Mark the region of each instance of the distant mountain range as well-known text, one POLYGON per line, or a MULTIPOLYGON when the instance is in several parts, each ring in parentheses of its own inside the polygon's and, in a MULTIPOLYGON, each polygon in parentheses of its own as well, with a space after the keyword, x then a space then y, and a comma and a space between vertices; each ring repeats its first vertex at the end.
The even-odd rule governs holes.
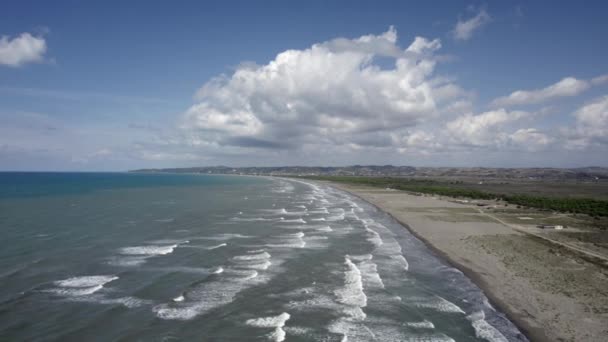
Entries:
POLYGON ((600 167, 565 168, 492 168, 474 167, 470 168, 450 167, 419 167, 386 165, 382 166, 374 165, 354 165, 341 167, 319 167, 297 166, 271 167, 234 167, 222 166, 178 168, 132 170, 131 172, 199 173, 206 174, 232 174, 255 175, 284 176, 378 176, 411 177, 416 178, 423 177, 436 178, 491 179, 566 180, 608 180, 608 168, 600 167))

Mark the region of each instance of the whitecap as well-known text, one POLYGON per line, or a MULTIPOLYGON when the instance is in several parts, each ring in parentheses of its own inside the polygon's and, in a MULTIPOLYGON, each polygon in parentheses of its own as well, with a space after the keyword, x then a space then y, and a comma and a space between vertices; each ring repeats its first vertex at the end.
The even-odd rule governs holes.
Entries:
POLYGON ((105 284, 120 278, 116 277, 118 276, 102 275, 100 276, 88 276, 74 277, 53 282, 53 284, 59 287, 47 290, 58 295, 71 297, 72 296, 83 296, 90 295, 102 289, 105 284))
POLYGON ((148 256, 133 256, 129 257, 123 257, 113 258, 107 262, 111 265, 118 266, 127 267, 138 266, 146 262, 148 256))
POLYGON ((367 297, 363 291, 362 274, 358 267, 352 262, 350 258, 345 257, 345 265, 347 269, 344 273, 344 287, 341 288, 335 291, 338 303, 359 307, 365 307, 367 304, 367 297))
POLYGON ((234 256, 233 259, 238 261, 241 260, 253 260, 268 259, 272 256, 269 253, 264 251, 259 253, 242 255, 234 256))
POLYGON ((211 250, 216 249, 227 246, 227 244, 225 243, 221 243, 223 244, 219 244, 214 246, 206 247, 206 249, 211 250))
POLYGON ((245 218, 243 217, 233 217, 229 220, 234 221, 243 221, 247 222, 262 221, 271 221, 274 219, 270 219, 258 217, 245 218))
POLYGON ((412 304, 417 307, 424 308, 433 309, 440 312, 451 313, 457 313, 466 314, 460 307, 453 303, 439 296, 434 296, 436 297, 428 298, 415 297, 408 299, 412 304))
POLYGON ((54 283, 55 285, 63 287, 88 287, 100 285, 103 285, 114 280, 119 279, 117 276, 103 275, 99 276, 88 276, 74 277, 62 280, 56 281, 54 283))
POLYGON ((478 311, 466 317, 470 320, 475 331, 476 336, 491 342, 508 342, 507 338, 499 331, 485 320, 485 315, 483 311, 478 311))
POLYGON ((413 322, 406 322, 405 325, 411 327, 415 328, 428 329, 434 329, 435 327, 433 323, 427 320, 423 320, 425 321, 413 322))
POLYGON ((152 245, 129 247, 121 248, 120 253, 126 255, 144 255, 148 256, 159 255, 164 255, 172 253, 179 244, 175 244, 171 245, 152 245))
POLYGON ((128 308, 133 308, 145 305, 150 304, 150 301, 145 300, 134 297, 122 297, 118 298, 101 298, 95 301, 96 303, 105 304, 119 304, 124 306, 128 308))
POLYGON ((280 342, 285 340, 286 333, 283 329, 286 323, 290 319, 290 315, 285 312, 281 314, 276 316, 264 317, 246 320, 246 324, 253 327, 266 328, 275 328, 268 336, 272 341, 280 342))
POLYGON ((409 270, 409 264, 408 262, 403 255, 395 255, 390 257, 394 260, 396 260, 400 263, 404 270, 409 270))
POLYGON ((75 288, 54 288, 47 291, 54 293, 58 295, 71 297, 72 296, 83 296, 92 294, 102 289, 104 285, 97 285, 95 286, 75 288))
POLYGON ((376 247, 378 247, 382 245, 383 243, 383 241, 379 234, 374 230, 369 228, 366 225, 366 231, 368 234, 368 238, 366 239, 376 247))
POLYGON ((281 222, 286 223, 301 223, 306 224, 307 222, 303 219, 302 218, 296 219, 287 219, 281 218, 281 222))
POLYGON ((246 324, 253 327, 269 328, 273 328, 281 326, 284 326, 286 321, 290 319, 290 315, 284 312, 285 313, 275 316, 264 317, 246 320, 246 324))

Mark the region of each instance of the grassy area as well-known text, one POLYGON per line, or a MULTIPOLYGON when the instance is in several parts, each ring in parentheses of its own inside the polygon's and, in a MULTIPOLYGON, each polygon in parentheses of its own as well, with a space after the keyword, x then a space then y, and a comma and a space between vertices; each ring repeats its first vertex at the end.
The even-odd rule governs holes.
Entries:
POLYGON ((489 200, 501 200, 516 205, 548 210, 581 214, 586 214, 593 217, 608 217, 608 200, 595 199, 591 198, 553 197, 538 195, 503 193, 497 193, 467 188, 466 186, 459 184, 455 184, 433 180, 427 180, 387 177, 366 177, 344 176, 318 176, 316 177, 304 177, 309 179, 330 181, 371 186, 423 193, 454 197, 489 200))

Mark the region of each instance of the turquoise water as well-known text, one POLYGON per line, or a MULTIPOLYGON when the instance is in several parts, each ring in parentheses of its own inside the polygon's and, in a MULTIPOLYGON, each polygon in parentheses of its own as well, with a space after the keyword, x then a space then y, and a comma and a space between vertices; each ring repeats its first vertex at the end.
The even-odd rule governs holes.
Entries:
POLYGON ((514 325, 488 304, 484 294, 459 271, 447 265, 389 216, 347 194, 323 185, 275 178, 191 175, 102 173, 1 173, 0 182, 0 341, 169 341, 178 340, 227 341, 526 341, 514 325))

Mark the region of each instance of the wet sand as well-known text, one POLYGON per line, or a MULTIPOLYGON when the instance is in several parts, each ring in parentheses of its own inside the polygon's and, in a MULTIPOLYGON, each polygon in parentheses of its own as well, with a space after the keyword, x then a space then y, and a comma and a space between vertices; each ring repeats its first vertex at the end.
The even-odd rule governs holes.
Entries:
POLYGON ((570 252, 519 232, 493 219, 491 215, 481 214, 476 206, 451 202, 440 198, 429 196, 418 196, 407 192, 336 183, 329 183, 334 187, 347 191, 375 205, 395 218, 438 253, 466 274, 482 288, 493 304, 508 315, 532 341, 606 341, 608 337, 608 270, 584 260, 570 252))

